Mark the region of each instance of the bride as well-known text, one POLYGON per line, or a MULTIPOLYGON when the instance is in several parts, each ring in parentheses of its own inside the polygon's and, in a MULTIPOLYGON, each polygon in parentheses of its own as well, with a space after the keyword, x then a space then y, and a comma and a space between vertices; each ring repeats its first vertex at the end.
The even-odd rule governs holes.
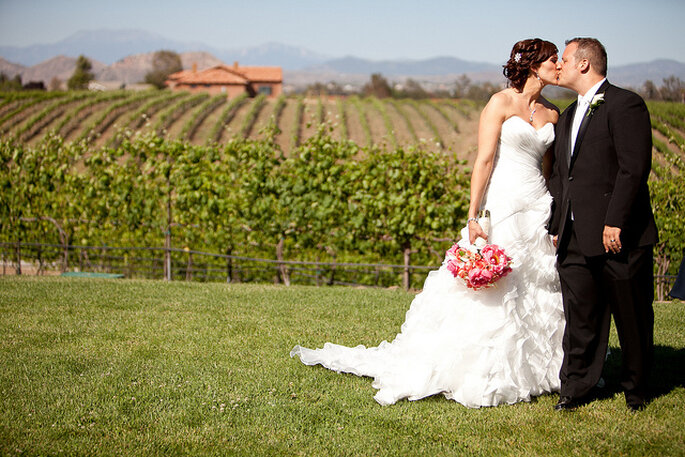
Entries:
POLYGON ((467 226, 461 232, 461 245, 473 243, 480 237, 503 248, 513 259, 513 271, 489 289, 470 290, 443 265, 428 275, 422 292, 413 299, 400 332, 392 342, 383 341, 376 347, 347 347, 329 343, 315 350, 297 346, 289 353, 308 365, 320 364, 329 369, 374 378, 375 400, 382 405, 392 404, 401 399, 416 400, 439 393, 468 407, 491 406, 530 400, 532 396, 559 390, 564 320, 559 282, 555 266, 555 249, 545 227, 550 215, 551 197, 546 187, 545 175, 548 153, 554 139, 554 126, 559 116, 557 108, 541 96, 542 87, 556 82, 557 47, 552 43, 537 38, 516 42, 503 70, 511 86, 492 96, 482 112, 479 125, 478 152, 471 179, 471 197, 467 226), (476 216, 482 208, 491 212, 491 228, 487 235, 476 216))

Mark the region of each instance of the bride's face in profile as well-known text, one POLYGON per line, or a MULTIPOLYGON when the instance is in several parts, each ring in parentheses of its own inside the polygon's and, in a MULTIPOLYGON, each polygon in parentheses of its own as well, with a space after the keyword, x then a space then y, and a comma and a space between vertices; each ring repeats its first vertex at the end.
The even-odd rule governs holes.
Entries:
POLYGON ((558 73, 557 68, 558 55, 554 54, 540 65, 535 71, 536 71, 538 75, 545 85, 556 85, 558 73))

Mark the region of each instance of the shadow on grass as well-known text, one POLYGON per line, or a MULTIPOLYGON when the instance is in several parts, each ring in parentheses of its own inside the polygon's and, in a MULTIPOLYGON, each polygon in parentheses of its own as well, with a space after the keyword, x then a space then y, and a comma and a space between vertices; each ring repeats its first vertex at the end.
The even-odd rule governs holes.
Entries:
MULTIPOLYGON (((679 349, 668 346, 656 345, 654 349, 654 360, 650 380, 650 393, 648 402, 667 394, 679 387, 685 387, 685 349, 679 349)), ((622 350, 617 347, 610 347, 611 353, 604 366, 603 376, 607 383, 606 388, 599 393, 597 398, 607 398, 623 391, 619 383, 620 377, 622 350)))

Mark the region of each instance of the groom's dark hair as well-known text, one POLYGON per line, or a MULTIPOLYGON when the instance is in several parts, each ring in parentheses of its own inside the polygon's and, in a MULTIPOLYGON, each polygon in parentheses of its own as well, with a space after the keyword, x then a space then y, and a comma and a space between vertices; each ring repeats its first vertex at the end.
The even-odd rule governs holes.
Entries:
POLYGON ((607 71, 607 53, 603 45, 596 38, 574 38, 566 41, 567 46, 572 43, 576 43, 578 47, 574 55, 577 60, 587 59, 590 63, 591 67, 599 74, 606 77, 607 71))

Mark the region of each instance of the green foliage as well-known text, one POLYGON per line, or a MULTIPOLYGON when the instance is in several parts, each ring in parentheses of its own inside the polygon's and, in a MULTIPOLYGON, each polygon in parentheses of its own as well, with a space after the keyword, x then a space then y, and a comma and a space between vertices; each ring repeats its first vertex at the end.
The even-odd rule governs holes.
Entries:
POLYGON ((209 98, 209 94, 201 92, 200 93, 192 94, 188 93, 181 97, 174 103, 167 107, 160 113, 158 118, 152 128, 161 136, 166 136, 166 130, 180 117, 188 110, 199 104, 209 98))
MULTIPOLYGON (((3 160, 0 222, 3 240, 59 241, 59 235, 84 244, 162 246, 170 228, 174 246, 190 246, 217 253, 238 252, 251 256, 272 258, 276 247, 285 257, 300 260, 325 260, 400 263, 405 249, 412 251, 412 264, 432 263, 444 239, 455 238, 466 208, 468 181, 456 157, 443 151, 439 153, 391 144, 390 151, 367 145, 371 142, 367 116, 383 116, 387 130, 392 125, 386 111, 397 108, 411 135, 417 136, 411 124, 417 120, 412 103, 424 111, 434 108, 444 116, 457 110, 470 117, 481 105, 466 100, 435 102, 351 97, 337 101, 339 119, 331 124, 322 123, 311 138, 300 138, 301 120, 296 121, 287 155, 280 148, 289 138, 278 137, 277 120, 265 129, 265 135, 255 135, 250 127, 266 99, 256 97, 242 125, 218 144, 226 127, 247 98, 245 94, 225 103, 225 97, 154 91, 140 92, 117 91, 109 93, 21 92, 1 94, 0 102, 3 160), (153 133, 134 133, 138 126, 129 123, 164 107, 156 119, 162 128, 185 111, 193 110, 179 141, 161 139, 153 133), (55 130, 64 136, 79 127, 80 138, 72 145, 49 133, 32 148, 22 142, 37 133, 65 104, 69 104, 55 130), (224 104, 207 146, 198 147, 183 143, 204 117, 224 104), (346 109, 353 109, 349 102, 358 108, 365 137, 364 147, 348 142, 346 109), (107 148, 97 148, 89 141, 122 117, 131 130, 109 142, 107 148), (55 229, 55 223, 65 230, 62 236, 55 229), (83 123, 93 106, 95 112, 83 123)), ((656 252, 657 274, 674 274, 683 252, 683 179, 684 161, 682 120, 685 116, 685 107, 675 103, 649 102, 655 132, 653 174, 650 186, 661 239, 656 252)), ((281 114, 287 98, 281 96, 274 105, 274 116, 281 114)), ((298 108, 301 117, 304 103, 297 98, 298 108)), ((254 274, 252 278, 271 280, 268 276, 254 274)), ((321 117, 323 103, 317 105, 317 117, 321 117)))
POLYGON ((0 91, 7 92, 18 91, 22 90, 22 85, 21 76, 18 74, 11 78, 4 73, 0 73, 0 91))
POLYGON ((157 95, 156 91, 149 90, 140 92, 127 93, 124 99, 116 102, 110 105, 105 109, 82 130, 80 135, 77 141, 91 141, 97 135, 101 133, 114 122, 114 120, 132 107, 136 106, 144 101, 157 95))
POLYGON ((7 104, 14 102, 15 107, 11 109, 0 118, 0 133, 8 132, 17 122, 21 121, 21 114, 28 111, 32 107, 43 102, 57 98, 65 97, 67 95, 63 92, 32 92, 22 93, 23 96, 7 97, 7 104))
POLYGON ((260 94, 254 99, 246 116, 241 127, 240 135, 245 138, 249 137, 252 130, 259 114, 266 103, 266 94, 260 94))
POLYGON ((89 59, 82 55, 77 58, 75 70, 72 75, 67 81, 67 85, 70 90, 82 90, 87 89, 89 81, 93 81, 95 77, 92 71, 92 65, 89 59))
POLYGON ((444 149, 444 143, 437 128, 428 115, 422 110, 421 105, 414 100, 411 100, 409 103, 424 121, 434 135, 433 140, 437 143, 440 148, 444 149))
POLYGON ((286 96, 284 95, 280 95, 276 101, 276 102, 273 109, 273 113, 272 115, 275 121, 276 125, 278 125, 280 121, 280 119, 286 104, 286 96))
POLYGON ((393 107, 403 119, 405 123, 407 129, 410 133, 414 141, 417 143, 419 142, 418 137, 416 133, 412 123, 408 115, 404 109, 399 101, 395 100, 391 100, 391 104, 393 107))
POLYGON ((209 144, 213 142, 219 142, 226 127, 235 116, 239 108, 247 101, 248 95, 247 93, 243 93, 229 101, 229 102, 220 114, 219 118, 213 127, 208 138, 207 143, 209 144))
POLYGON ((663 274, 677 274, 680 259, 685 251, 685 181, 681 175, 669 179, 650 180, 650 190, 655 217, 659 233, 660 240, 656 248, 657 261, 661 262, 663 274))
POLYGON ((366 142, 367 147, 371 147, 373 144, 373 140, 370 127, 367 116, 367 113, 362 101, 356 96, 352 96, 354 97, 350 97, 350 101, 354 106, 357 110, 360 121, 366 142))
POLYGON ((152 70, 145 75, 145 82, 153 85, 159 89, 166 87, 166 81, 169 75, 180 71, 183 69, 181 59, 179 55, 176 52, 168 50, 159 50, 161 51, 156 51, 153 57, 152 70))
POLYGON ((297 99, 295 111, 295 116, 293 122, 293 129, 291 133, 291 140, 290 144, 292 149, 296 148, 299 144, 301 139, 302 125, 302 121, 304 114, 304 97, 300 95, 297 99))
POLYGON ((195 133, 201 124, 213 111, 226 102, 226 96, 223 94, 219 94, 206 100, 196 108, 192 115, 186 122, 182 129, 181 134, 178 136, 182 139, 186 139, 190 140, 194 137, 195 133))
POLYGON ((430 100, 428 102, 431 107, 436 110, 445 121, 450 125, 451 125, 455 133, 459 135, 459 129, 458 124, 449 117, 446 112, 443 106, 434 101, 430 100))
POLYGON ((133 129, 138 129, 150 120, 151 116, 155 113, 180 97, 188 96, 188 92, 180 92, 160 91, 159 94, 150 99, 129 115, 124 124, 129 126, 133 129))
POLYGON ((108 92, 100 92, 95 94, 91 94, 81 103, 64 113, 61 118, 54 131, 58 132, 61 136, 66 137, 75 128, 77 123, 81 120, 80 118, 83 113, 87 112, 88 109, 99 104, 123 98, 129 94, 127 91, 119 90, 118 91, 108 92))
POLYGON ((392 122, 387 112, 385 104, 376 97, 370 99, 372 104, 380 114, 384 122, 386 129, 387 134, 390 139, 391 145, 393 149, 397 149, 398 145, 392 122))
POLYGON ((34 127, 42 121, 50 116, 55 112, 60 110, 66 104, 86 98, 89 94, 85 92, 76 92, 64 98, 57 100, 43 108, 42 110, 35 114, 16 131, 16 135, 23 139, 25 141, 31 137, 31 132, 34 127))
MULTIPOLYGON (((22 239, 38 240, 41 236, 31 224, 20 223, 23 216, 54 218, 81 245, 161 246, 169 229, 175 244, 221 253, 240 249, 272 258, 274 246, 289 258, 305 260, 320 255, 353 255, 358 260, 379 260, 400 263, 404 248, 420 249, 417 261, 429 262, 436 238, 454 237, 465 214, 468 181, 453 157, 417 149, 384 151, 375 148, 361 150, 355 143, 331 139, 329 126, 322 124, 317 133, 285 157, 275 140, 277 129, 273 126, 262 141, 234 138, 222 146, 193 146, 186 142, 165 140, 151 133, 124 137, 118 148, 91 148, 84 142, 65 144, 57 137, 50 137, 33 148, 3 139, 3 178, 8 192, 3 194, 2 218, 22 233, 22 239), (65 210, 70 205, 79 209, 65 210)), ((4 241, 16 241, 15 230, 4 231, 4 241)))

